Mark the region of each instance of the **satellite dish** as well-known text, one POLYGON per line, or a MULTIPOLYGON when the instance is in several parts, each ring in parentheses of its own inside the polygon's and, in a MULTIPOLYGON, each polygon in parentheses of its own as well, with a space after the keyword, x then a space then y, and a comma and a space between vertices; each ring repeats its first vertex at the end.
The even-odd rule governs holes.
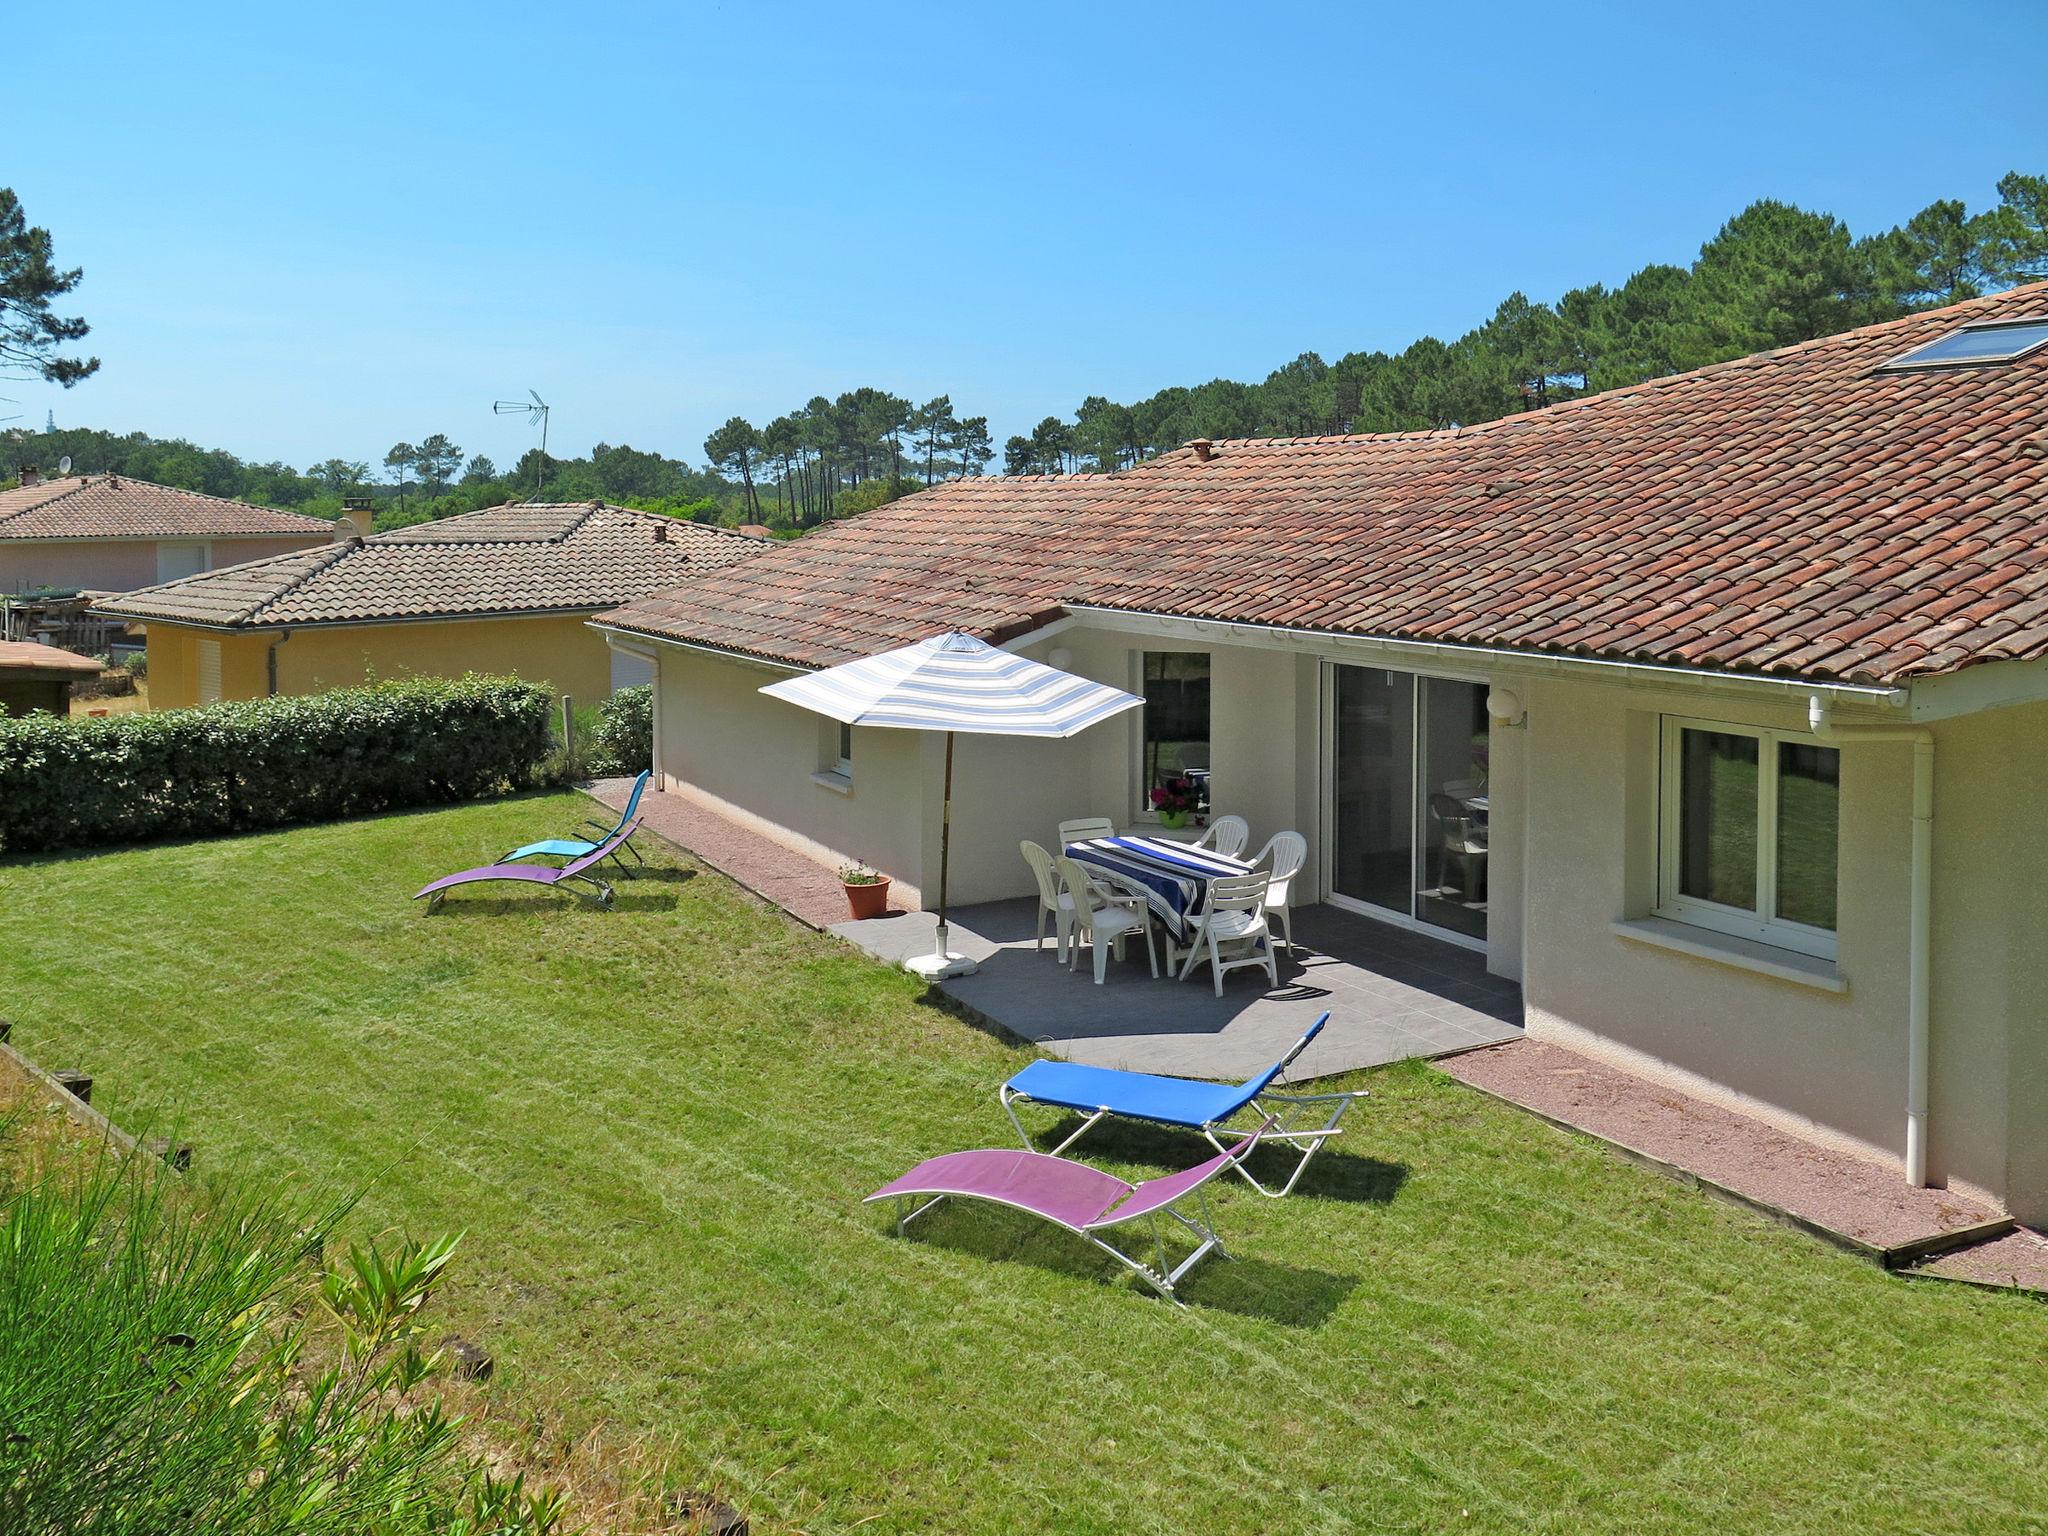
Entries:
POLYGON ((58 465, 58 475, 68 475, 72 467, 72 458, 68 454, 60 458, 58 465))

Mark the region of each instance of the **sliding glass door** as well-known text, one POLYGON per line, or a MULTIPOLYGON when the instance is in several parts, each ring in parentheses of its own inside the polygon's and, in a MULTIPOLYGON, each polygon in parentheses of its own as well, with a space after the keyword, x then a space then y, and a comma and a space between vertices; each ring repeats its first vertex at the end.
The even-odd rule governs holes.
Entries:
POLYGON ((1415 730, 1411 676, 1351 665, 1335 666, 1334 849, 1332 882, 1334 893, 1369 906, 1409 911, 1413 860, 1412 773, 1415 730))
POLYGON ((1335 897, 1478 941, 1486 937, 1488 826, 1488 721, 1483 684, 1340 664, 1332 666, 1332 890, 1335 897))

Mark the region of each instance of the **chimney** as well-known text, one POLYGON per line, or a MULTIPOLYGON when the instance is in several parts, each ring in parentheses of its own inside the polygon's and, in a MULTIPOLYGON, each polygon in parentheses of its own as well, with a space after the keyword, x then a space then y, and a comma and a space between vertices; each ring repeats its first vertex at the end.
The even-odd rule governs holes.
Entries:
POLYGON ((1205 463, 1210 462, 1213 456, 1213 445, 1212 440, 1205 438, 1199 438, 1191 441, 1189 445, 1194 451, 1199 462, 1205 463))
POLYGON ((24 487, 37 485, 42 483, 42 477, 37 465, 21 465, 19 469, 19 484, 24 487))
POLYGON ((335 527, 335 536, 338 541, 354 538, 367 538, 373 533, 373 513, 370 497, 344 497, 343 509, 335 527))

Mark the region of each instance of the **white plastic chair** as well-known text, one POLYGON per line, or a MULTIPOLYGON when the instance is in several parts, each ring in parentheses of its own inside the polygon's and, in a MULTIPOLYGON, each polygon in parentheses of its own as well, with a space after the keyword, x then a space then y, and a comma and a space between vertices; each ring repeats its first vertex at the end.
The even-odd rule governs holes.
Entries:
POLYGON ((1076 843, 1115 836, 1115 825, 1107 818, 1089 817, 1059 822, 1059 837, 1060 851, 1063 855, 1066 848, 1076 843))
POLYGON ((1120 949, 1122 939, 1134 933, 1143 933, 1154 980, 1159 974, 1157 954, 1148 915, 1140 908, 1105 899, 1086 869, 1071 858, 1060 856, 1053 861, 1061 881, 1062 893, 1071 898, 1072 941, 1067 960, 1070 968, 1077 964, 1080 939, 1085 935, 1091 945, 1095 985, 1104 985, 1107 959, 1112 949, 1120 949))
POLYGON ((1291 883, 1305 863, 1307 845, 1303 835, 1293 831, 1284 831, 1273 836, 1253 861, 1255 867, 1267 867, 1271 873, 1266 903, 1267 913, 1278 913, 1290 959, 1297 950, 1291 934, 1291 883))
MULTIPOLYGON (((1090 817, 1059 823, 1060 853, 1063 857, 1066 849, 1073 844, 1114 836, 1117 830, 1108 818, 1090 817)), ((1143 905, 1143 898, 1108 883, 1098 876, 1091 883, 1099 901, 1140 909, 1143 905)))
POLYGON ((1229 857, 1238 857, 1249 842, 1249 824, 1244 818, 1233 815, 1224 815, 1214 819, 1209 827, 1195 843, 1194 847, 1205 848, 1229 857))
POLYGON ((1249 967, 1264 969, 1270 986, 1277 986, 1277 969, 1265 913, 1269 876, 1263 872, 1211 881, 1180 979, 1185 980, 1205 957, 1213 969, 1216 996, 1222 997, 1224 973, 1233 969, 1249 967))
POLYGON ((1049 917, 1055 932, 1057 960, 1065 963, 1073 922, 1073 902, 1060 887, 1053 856, 1039 844, 1026 840, 1020 843, 1020 850, 1036 881, 1040 903, 1036 923, 1035 951, 1041 952, 1049 917))

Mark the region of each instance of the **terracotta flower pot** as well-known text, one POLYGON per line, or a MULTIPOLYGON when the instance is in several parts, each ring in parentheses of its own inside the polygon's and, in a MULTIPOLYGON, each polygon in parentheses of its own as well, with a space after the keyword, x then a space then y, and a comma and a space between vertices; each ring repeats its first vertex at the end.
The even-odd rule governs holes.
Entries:
POLYGON ((878 917, 885 914, 890 883, 886 877, 877 881, 858 883, 842 882, 847 898, 852 917, 857 920, 878 917))

